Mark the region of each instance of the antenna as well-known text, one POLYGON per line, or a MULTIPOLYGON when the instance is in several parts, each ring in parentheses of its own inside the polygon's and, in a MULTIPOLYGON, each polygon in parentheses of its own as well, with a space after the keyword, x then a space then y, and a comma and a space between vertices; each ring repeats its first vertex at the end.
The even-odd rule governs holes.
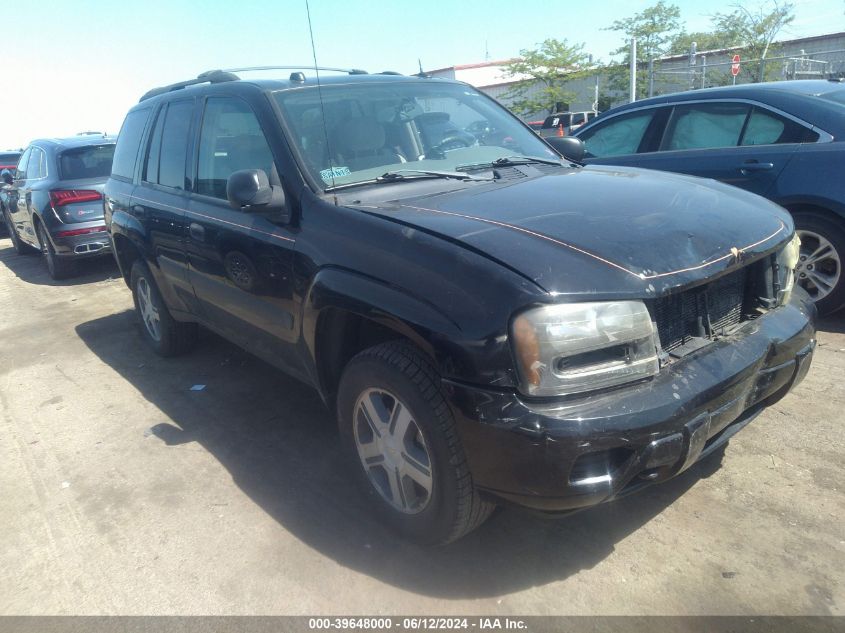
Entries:
POLYGON ((320 77, 312 26, 309 3, 308 0, 305 0, 306 10, 314 64, 318 94, 320 105, 321 115, 326 146, 327 155, 329 164, 329 171, 333 188, 335 186, 334 171, 334 166, 332 162, 332 152, 331 154, 327 129, 324 104, 322 96, 320 77))

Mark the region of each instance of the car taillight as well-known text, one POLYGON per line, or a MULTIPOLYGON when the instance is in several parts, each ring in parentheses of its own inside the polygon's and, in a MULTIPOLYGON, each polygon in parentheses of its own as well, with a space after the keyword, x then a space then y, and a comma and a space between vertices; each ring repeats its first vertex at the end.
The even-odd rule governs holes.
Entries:
POLYGON ((53 207, 59 207, 74 203, 89 202, 100 200, 102 199, 102 194, 94 190, 78 190, 72 189, 70 190, 54 190, 50 192, 50 199, 53 207))
POLYGON ((83 228, 61 231, 56 232, 55 235, 57 237, 69 237, 88 234, 92 233, 105 232, 107 229, 105 225, 83 228))

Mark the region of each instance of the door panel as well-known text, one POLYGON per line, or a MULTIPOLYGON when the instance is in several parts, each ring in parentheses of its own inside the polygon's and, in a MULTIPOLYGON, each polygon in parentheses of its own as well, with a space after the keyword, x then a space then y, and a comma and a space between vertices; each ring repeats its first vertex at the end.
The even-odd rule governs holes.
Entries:
POLYGON ((189 204, 187 244, 190 280, 205 321, 226 336, 274 364, 296 374, 302 373, 295 347, 297 330, 291 273, 293 257, 294 237, 287 228, 274 223, 266 214, 237 210, 230 207, 226 198, 226 180, 232 172, 244 169, 263 169, 273 183, 278 181, 274 158, 257 118, 246 102, 234 97, 212 97, 207 100, 198 144, 195 192, 189 204))
POLYGON ((196 313, 196 301, 188 277, 185 244, 187 227, 185 210, 189 202, 185 179, 191 127, 195 112, 195 99, 183 99, 164 104, 158 113, 147 141, 141 164, 141 184, 133 193, 130 212, 144 227, 147 252, 152 255, 153 273, 166 302, 172 312, 196 313))

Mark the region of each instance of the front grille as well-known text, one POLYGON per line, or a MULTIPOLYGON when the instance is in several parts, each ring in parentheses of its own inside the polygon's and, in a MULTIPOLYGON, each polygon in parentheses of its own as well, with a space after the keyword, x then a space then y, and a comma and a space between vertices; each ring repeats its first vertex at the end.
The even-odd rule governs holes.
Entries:
POLYGON ((649 309, 656 325, 663 351, 670 352, 696 339, 712 339, 724 333, 746 319, 745 312, 747 277, 747 268, 742 268, 705 285, 672 295, 649 301, 649 309))

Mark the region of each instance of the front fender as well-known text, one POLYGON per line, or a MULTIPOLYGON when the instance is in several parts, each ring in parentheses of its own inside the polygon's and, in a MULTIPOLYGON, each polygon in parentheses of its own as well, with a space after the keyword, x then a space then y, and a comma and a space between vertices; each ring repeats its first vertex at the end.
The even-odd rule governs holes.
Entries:
POLYGON ((317 327, 321 312, 329 308, 342 310, 365 318, 391 329, 410 340, 439 362, 450 355, 448 341, 460 340, 461 328, 436 306, 408 292, 362 274, 340 268, 324 268, 315 275, 303 303, 301 319, 303 340, 311 359, 316 359, 316 345, 317 327))

